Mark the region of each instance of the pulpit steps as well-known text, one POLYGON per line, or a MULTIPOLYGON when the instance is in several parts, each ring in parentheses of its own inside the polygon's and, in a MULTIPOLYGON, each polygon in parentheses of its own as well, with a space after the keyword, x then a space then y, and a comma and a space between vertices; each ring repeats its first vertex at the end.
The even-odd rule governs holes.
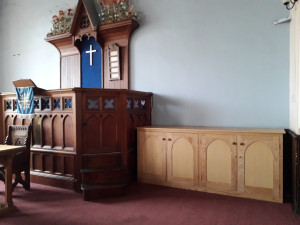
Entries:
POLYGON ((107 184, 121 182, 125 182, 126 173, 125 168, 121 167, 114 167, 116 168, 96 169, 83 169, 81 170, 82 176, 82 183, 85 184, 107 184))
POLYGON ((123 196, 125 195, 128 184, 126 184, 120 183, 120 184, 100 185, 87 185, 83 184, 81 187, 81 188, 83 192, 83 199, 86 201, 92 201, 109 197, 114 197, 123 196))
POLYGON ((106 197, 110 197, 121 196, 125 194, 126 187, 128 186, 128 174, 126 168, 122 166, 121 154, 117 152, 118 153, 85 154, 82 158, 82 168, 80 171, 82 175, 82 182, 81 189, 83 193, 83 198, 87 201, 91 200, 95 200, 106 197))
POLYGON ((122 164, 121 154, 120 152, 116 152, 114 153, 110 153, 90 154, 86 154, 82 155, 82 168, 87 169, 99 169, 103 168, 104 169, 110 167, 117 167, 122 164))

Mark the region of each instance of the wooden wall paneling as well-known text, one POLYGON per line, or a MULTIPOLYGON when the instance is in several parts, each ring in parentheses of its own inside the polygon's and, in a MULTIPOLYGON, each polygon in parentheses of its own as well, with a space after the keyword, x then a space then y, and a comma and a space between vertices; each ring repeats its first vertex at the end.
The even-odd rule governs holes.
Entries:
POLYGON ((134 150, 130 148, 129 139, 130 134, 131 130, 128 130, 128 125, 129 121, 127 120, 128 116, 127 111, 127 93, 125 92, 120 92, 120 93, 117 100, 117 116, 119 125, 118 132, 119 138, 118 143, 122 156, 122 164, 129 172, 129 179, 135 179, 136 175, 136 171, 133 167, 137 168, 131 164, 137 159, 133 158, 135 154, 134 150))
POLYGON ((53 158, 54 170, 52 171, 56 174, 63 175, 64 173, 64 157, 61 155, 55 155, 53 158))
POLYGON ((132 152, 128 153, 126 161, 128 167, 132 168, 131 174, 134 174, 134 179, 138 178, 137 177, 137 133, 136 128, 140 126, 144 126, 151 125, 151 95, 142 93, 144 94, 127 94, 127 97, 122 102, 127 105, 122 106, 127 110, 127 117, 123 119, 126 121, 126 126, 127 130, 123 132, 126 132, 127 138, 127 148, 132 152))
POLYGON ((74 91, 73 100, 73 122, 74 126, 73 127, 73 141, 74 147, 73 151, 75 154, 73 158, 74 172, 73 172, 75 180, 75 183, 74 188, 77 192, 81 192, 82 176, 80 172, 80 169, 82 169, 82 158, 84 145, 83 144, 83 115, 82 117, 84 107, 82 93, 79 91, 75 89, 74 91), (77 138, 80 137, 82 138, 77 138))
POLYGON ((74 157, 72 156, 64 156, 64 164, 63 162, 64 168, 64 174, 68 176, 74 176, 74 171, 75 173, 74 166, 75 166, 74 161, 74 157))
POLYGON ((42 154, 40 153, 35 152, 31 152, 31 165, 32 163, 31 169, 35 171, 43 171, 43 164, 42 160, 43 162, 42 154))
MULTIPOLYGON (((31 149, 31 157, 32 181, 45 184, 68 188, 72 186, 79 192, 82 181, 82 175, 80 171, 82 168, 82 158, 87 153, 90 155, 95 153, 94 157, 99 157, 99 161, 107 160, 115 163, 118 162, 118 168, 122 168, 119 173, 126 181, 133 180, 136 175, 136 160, 135 131, 136 127, 145 124, 145 112, 151 111, 151 108, 144 109, 140 103, 142 99, 146 99, 152 94, 139 92, 123 90, 88 89, 74 88, 75 89, 57 90, 48 91, 42 90, 36 98, 40 100, 40 109, 37 110, 35 119, 33 121, 34 130, 33 145, 31 149), (127 110, 127 99, 130 94, 130 98, 138 100, 138 107, 127 110), (88 109, 88 98, 94 100, 98 100, 98 109, 88 109), (72 99, 72 107, 67 109, 64 105, 64 99, 72 99), (129 114, 132 119, 129 127, 127 120, 129 114), (45 100, 49 100, 49 108, 45 108, 45 100), (53 100, 60 100, 60 107, 56 106, 57 102, 53 100), (131 138, 127 134, 129 128, 131 132, 131 138), (89 131, 85 131, 88 125, 89 131), (41 99, 44 99, 43 106, 41 99), (116 150, 119 154, 115 155, 116 150), (133 116, 136 117, 134 121, 133 116)), ((16 119, 17 114, 14 108, 4 111, 4 107, 2 104, 3 124, 3 132, 7 125, 13 124, 16 119)), ((5 96, 5 101, 13 103, 15 96, 5 96)), ((23 125, 31 120, 22 120, 23 125)))
POLYGON ((81 58, 80 54, 77 54, 73 55, 61 56, 61 88, 66 88, 81 87, 81 58))
POLYGON ((53 155, 51 154, 43 154, 42 159, 42 168, 43 168, 42 170, 46 172, 53 173, 54 169, 53 171, 53 155))
POLYGON ((73 43, 73 38, 70 34, 66 34, 64 35, 60 35, 44 39, 54 45, 56 47, 60 54, 61 59, 60 63, 61 73, 61 87, 59 88, 66 88, 81 87, 81 64, 80 53, 76 46, 73 43))

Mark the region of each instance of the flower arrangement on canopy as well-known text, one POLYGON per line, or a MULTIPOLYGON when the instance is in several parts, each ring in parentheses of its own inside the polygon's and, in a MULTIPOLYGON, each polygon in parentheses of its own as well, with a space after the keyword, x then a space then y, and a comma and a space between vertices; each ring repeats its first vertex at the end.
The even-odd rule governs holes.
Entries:
POLYGON ((133 11, 133 7, 134 7, 131 1, 132 0, 97 0, 100 9, 99 16, 102 25, 103 24, 104 24, 116 22, 124 20, 133 19, 138 21, 139 17, 138 13, 133 11))
POLYGON ((68 8, 70 9, 64 10, 66 11, 61 10, 58 12, 58 16, 56 15, 55 14, 52 18, 52 27, 51 32, 47 34, 47 37, 65 33, 69 31, 71 27, 74 15, 74 9, 68 8))
MULTIPOLYGON (((131 0, 95 0, 98 5, 98 15, 100 19, 101 24, 105 24, 117 22, 130 19, 138 20, 139 16, 137 12, 133 11, 133 5, 131 0)), ((74 16, 75 9, 70 8, 66 10, 60 10, 57 15, 52 16, 52 27, 50 33, 47 34, 47 38, 53 36, 66 33, 66 32, 70 31, 72 24, 74 16)))

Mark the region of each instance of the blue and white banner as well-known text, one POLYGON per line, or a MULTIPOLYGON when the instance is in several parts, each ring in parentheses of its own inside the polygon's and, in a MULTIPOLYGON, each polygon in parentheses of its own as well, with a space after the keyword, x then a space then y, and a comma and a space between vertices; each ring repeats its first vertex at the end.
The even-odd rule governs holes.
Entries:
POLYGON ((17 105, 18 117, 23 118, 30 119, 34 118, 34 96, 33 87, 26 87, 22 88, 16 88, 17 101, 17 105))

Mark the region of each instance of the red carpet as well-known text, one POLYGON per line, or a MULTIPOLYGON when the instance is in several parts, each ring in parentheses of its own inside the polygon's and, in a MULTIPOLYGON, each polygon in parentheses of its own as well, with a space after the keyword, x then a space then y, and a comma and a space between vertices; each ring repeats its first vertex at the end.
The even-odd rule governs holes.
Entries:
MULTIPOLYGON (((120 198, 108 199, 96 202, 86 202, 82 200, 81 194, 68 190, 35 184, 31 183, 32 191, 26 191, 18 185, 14 192, 14 204, 18 207, 18 211, 12 213, 7 216, 0 218, 0 225, 36 225, 55 225, 66 224, 71 225, 80 224, 91 225, 95 224, 104 225, 217 225, 300 225, 300 216, 293 213, 290 204, 280 204, 218 195, 151 185, 137 183, 130 186, 127 195, 120 198)), ((2 202, 4 194, 4 185, 0 182, 0 197, 2 202)))

